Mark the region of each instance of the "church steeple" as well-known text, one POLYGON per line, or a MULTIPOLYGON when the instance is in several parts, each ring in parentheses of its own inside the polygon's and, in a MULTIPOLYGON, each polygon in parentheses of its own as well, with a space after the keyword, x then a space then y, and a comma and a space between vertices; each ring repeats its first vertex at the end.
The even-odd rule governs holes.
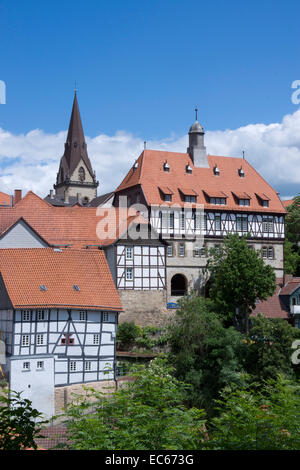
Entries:
POLYGON ((98 183, 88 155, 78 103, 76 89, 75 92, 73 105, 64 152, 60 162, 60 166, 57 176, 57 181, 54 187, 56 191, 56 195, 60 197, 64 197, 68 194, 68 198, 80 194, 81 198, 87 202, 97 196, 97 189, 98 183))

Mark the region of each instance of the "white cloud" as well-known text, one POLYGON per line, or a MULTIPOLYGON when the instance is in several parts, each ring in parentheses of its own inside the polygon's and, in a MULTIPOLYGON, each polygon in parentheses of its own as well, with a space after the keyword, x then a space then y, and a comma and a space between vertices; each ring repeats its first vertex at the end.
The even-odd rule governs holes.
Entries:
MULTIPOLYGON (((267 180, 284 197, 291 197, 300 191, 300 109, 293 114, 284 116, 282 123, 262 124, 252 124, 233 130, 228 129, 223 131, 207 131, 205 141, 209 154, 240 157, 244 149, 246 158, 267 180)), ((12 193, 14 189, 32 190, 44 198, 55 182, 60 158, 63 152, 66 135, 66 131, 62 131, 56 134, 48 134, 38 129, 32 131, 27 134, 15 135, 0 128, 0 190, 12 193)), ((99 189, 99 194, 112 190, 119 184, 144 147, 142 140, 129 133, 118 131, 114 136, 100 135, 93 138, 87 137, 89 155, 100 182, 99 189)), ((158 141, 147 142, 147 148, 185 152, 188 140, 187 136, 172 136, 158 141)))

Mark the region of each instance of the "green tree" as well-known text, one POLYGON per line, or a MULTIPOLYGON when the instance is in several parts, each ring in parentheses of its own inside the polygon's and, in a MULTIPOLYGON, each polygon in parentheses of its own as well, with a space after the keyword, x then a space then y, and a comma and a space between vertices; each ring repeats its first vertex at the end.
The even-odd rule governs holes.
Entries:
POLYGON ((212 286, 210 291, 210 295, 218 307, 218 310, 230 318, 238 321, 242 330, 248 333, 249 329, 249 318, 251 310, 255 308, 257 299, 261 300, 265 300, 274 293, 276 286, 276 279, 274 271, 272 267, 265 264, 259 252, 248 247, 246 237, 239 237, 237 233, 225 238, 223 244, 220 248, 219 252, 212 251, 208 264, 208 269, 211 275, 212 286))
POLYGON ((118 327, 117 336, 117 347, 123 350, 128 350, 133 346, 140 334, 141 330, 141 328, 137 326, 134 322, 123 322, 125 323, 121 323, 118 327))
POLYGON ((280 377, 275 381, 266 382, 263 394, 255 388, 236 389, 224 392, 221 399, 217 402, 219 414, 209 422, 209 440, 206 448, 224 450, 300 450, 300 388, 299 383, 293 383, 280 377))
POLYGON ((204 433, 204 412, 194 408, 188 409, 182 404, 188 387, 181 383, 171 375, 172 370, 163 359, 154 359, 147 368, 139 368, 133 373, 135 380, 126 384, 120 389, 108 396, 90 389, 86 397, 77 397, 77 401, 67 407, 65 417, 72 443, 68 448, 75 449, 98 450, 129 450, 196 449, 200 448, 204 433))
POLYGON ((286 273, 292 274, 296 276, 300 275, 300 249, 298 245, 300 238, 300 196, 295 197, 293 202, 287 209, 287 213, 285 221, 285 234, 286 238, 284 246, 284 269, 286 273))
POLYGON ((300 339, 300 330, 292 326, 284 319, 267 319, 263 315, 259 315, 255 318, 251 318, 251 326, 247 343, 247 360, 245 365, 247 372, 252 375, 252 379, 260 381, 272 378, 275 379, 279 372, 290 377, 294 376, 294 369, 291 360, 291 356, 293 351, 291 346, 295 339, 300 339))
POLYGON ((208 414, 212 414, 212 400, 217 397, 222 388, 233 383, 242 384, 244 379, 242 360, 244 347, 243 336, 232 327, 228 328, 224 327, 221 320, 217 314, 213 312, 213 304, 209 301, 195 295, 181 299, 180 306, 170 324, 168 329, 170 350, 170 360, 175 367, 176 377, 192 386, 188 399, 189 404, 199 407, 205 407, 208 414))
POLYGON ((37 437, 41 438, 40 432, 42 426, 48 422, 41 420, 41 414, 35 409, 33 409, 29 400, 21 398, 21 394, 12 392, 10 398, 5 394, 0 395, 0 450, 24 450, 29 448, 38 449, 34 439, 37 437))

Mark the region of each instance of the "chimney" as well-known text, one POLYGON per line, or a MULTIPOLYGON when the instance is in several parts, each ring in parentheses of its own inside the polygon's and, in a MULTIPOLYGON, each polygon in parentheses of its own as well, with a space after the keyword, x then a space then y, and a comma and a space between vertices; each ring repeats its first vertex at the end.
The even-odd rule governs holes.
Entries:
POLYGON ((65 191, 64 196, 64 202, 68 204, 69 202, 69 193, 68 195, 67 191, 65 191))
POLYGON ((53 191, 51 188, 50 193, 50 197, 52 200, 54 196, 53 195, 53 191))
POLYGON ((22 198, 22 190, 18 189, 19 190, 15 189, 14 194, 14 204, 17 204, 22 198))

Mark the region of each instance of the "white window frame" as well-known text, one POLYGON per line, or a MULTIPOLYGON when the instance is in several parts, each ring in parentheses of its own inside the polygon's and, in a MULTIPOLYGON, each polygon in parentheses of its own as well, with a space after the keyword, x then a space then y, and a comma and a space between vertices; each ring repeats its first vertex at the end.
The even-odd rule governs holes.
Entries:
POLYGON ((36 345, 39 346, 44 345, 44 334, 37 334, 36 339, 36 345))
POLYGON ((103 312, 103 322, 108 323, 109 321, 109 313, 107 312, 103 312))
POLYGON ((30 362, 28 361, 24 362, 23 361, 23 366, 22 370, 25 371, 30 371, 30 362))
POLYGON ((44 361, 37 361, 36 369, 39 370, 44 370, 44 361))
POLYGON ((37 319, 37 320, 41 321, 45 320, 45 315, 44 310, 38 310, 36 311, 37 319))
POLYGON ((173 243, 170 243, 167 248, 167 256, 169 257, 173 257, 173 243))
POLYGON ((87 312, 84 310, 80 310, 79 313, 79 320, 82 321, 86 321, 87 319, 87 312))
POLYGON ((22 315, 22 321, 30 321, 31 313, 31 311, 29 310, 23 310, 21 311, 22 315))
POLYGON ((76 372, 77 366, 77 361, 70 361, 69 366, 69 372, 76 372))
POLYGON ((178 253, 180 257, 185 257, 185 244, 183 243, 179 243, 179 248, 178 253))
POLYGON ((127 267, 125 271, 126 281, 133 281, 133 268, 129 267, 127 267))
POLYGON ((22 335, 21 341, 21 345, 25 347, 29 346, 30 344, 30 335, 28 334, 24 334, 26 335, 22 335))
POLYGON ((126 260, 133 260, 133 247, 131 247, 127 246, 125 249, 126 256, 126 260))
POLYGON ((92 363, 91 361, 85 361, 84 364, 84 368, 85 372, 87 372, 91 371, 91 367, 92 363))
POLYGON ((93 334, 93 345, 99 345, 100 343, 100 334, 93 334))

